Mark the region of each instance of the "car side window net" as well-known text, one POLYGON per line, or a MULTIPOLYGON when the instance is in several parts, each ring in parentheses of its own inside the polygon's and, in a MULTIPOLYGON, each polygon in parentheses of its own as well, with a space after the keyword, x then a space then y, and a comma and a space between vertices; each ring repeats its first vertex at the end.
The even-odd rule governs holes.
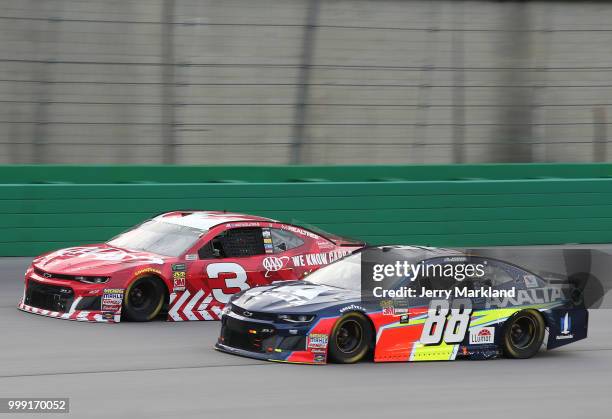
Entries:
POLYGON ((239 228, 228 230, 222 233, 203 246, 198 253, 201 259, 241 257, 259 255, 265 253, 263 238, 261 228, 256 227, 254 228, 248 227, 246 228, 239 228))

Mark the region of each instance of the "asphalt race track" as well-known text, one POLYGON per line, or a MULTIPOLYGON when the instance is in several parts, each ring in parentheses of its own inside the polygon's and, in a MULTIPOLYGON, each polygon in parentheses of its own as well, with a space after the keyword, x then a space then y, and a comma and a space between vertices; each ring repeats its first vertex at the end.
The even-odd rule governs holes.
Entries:
POLYGON ((22 277, 29 258, 0 259, 0 397, 71 397, 71 417, 116 418, 144 417, 149 418, 260 418, 376 417, 415 418, 423 417, 474 418, 611 418, 610 394, 612 370, 612 309, 592 310, 588 339, 525 361, 506 360, 478 361, 307 366, 269 363, 218 353, 212 347, 218 332, 217 322, 122 324, 114 325, 78 323, 42 317, 17 311, 16 305, 22 292, 22 277))

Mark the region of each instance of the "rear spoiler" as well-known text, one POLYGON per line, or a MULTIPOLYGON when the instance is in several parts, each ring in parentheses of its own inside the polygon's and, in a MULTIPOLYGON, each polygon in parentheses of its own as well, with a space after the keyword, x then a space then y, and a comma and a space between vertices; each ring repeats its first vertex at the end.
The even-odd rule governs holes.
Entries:
POLYGON ((342 247, 363 247, 367 246, 367 243, 363 241, 352 240, 338 236, 331 235, 327 235, 326 238, 330 240, 336 245, 342 247))
POLYGON ((336 245, 342 247, 364 247, 367 245, 366 242, 359 240, 355 240, 339 236, 328 232, 316 226, 306 223, 300 221, 296 219, 291 219, 290 223, 304 229, 321 236, 332 242, 336 245))

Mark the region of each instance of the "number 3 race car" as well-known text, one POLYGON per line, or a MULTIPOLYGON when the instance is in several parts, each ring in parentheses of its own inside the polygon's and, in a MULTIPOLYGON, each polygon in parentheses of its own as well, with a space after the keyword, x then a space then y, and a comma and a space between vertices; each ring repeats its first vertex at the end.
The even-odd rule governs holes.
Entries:
POLYGON ((220 351, 265 360, 295 363, 323 364, 329 361, 340 363, 354 363, 373 353, 374 362, 473 359, 488 359, 503 355, 512 358, 528 358, 534 356, 543 344, 550 349, 586 338, 589 312, 576 301, 576 295, 569 287, 546 280, 512 264, 493 259, 467 255, 453 250, 418 247, 391 247, 398 258, 421 266, 421 273, 408 276, 397 275, 384 294, 382 287, 372 287, 373 293, 363 292, 369 283, 362 278, 362 258, 367 253, 382 261, 390 248, 385 246, 364 249, 313 273, 304 280, 253 288, 234 295, 223 311, 221 334, 215 347, 220 351), (482 276, 466 277, 459 281, 442 277, 439 270, 426 268, 436 264, 459 273, 458 265, 467 261, 481 270, 482 276), (395 298, 402 293, 409 296, 402 298, 395 298))
POLYGON ((175 211, 159 215, 123 233, 106 243, 63 249, 35 258, 25 274, 25 287, 19 309, 36 314, 71 320, 106 322, 119 322, 121 318, 132 321, 147 321, 153 319, 166 307, 169 321, 202 320, 218 320, 222 309, 234 293, 278 281, 295 280, 360 248, 364 244, 329 235, 316 233, 307 229, 261 217, 222 212, 188 211, 175 211))

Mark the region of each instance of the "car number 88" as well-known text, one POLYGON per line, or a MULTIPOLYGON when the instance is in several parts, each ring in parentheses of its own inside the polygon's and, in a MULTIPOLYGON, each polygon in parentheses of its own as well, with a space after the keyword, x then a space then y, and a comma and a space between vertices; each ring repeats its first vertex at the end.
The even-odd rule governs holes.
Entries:
POLYGON ((428 316, 425 322, 420 340, 421 344, 440 344, 443 339, 446 344, 454 344, 462 342, 468 329, 471 317, 472 307, 470 299, 455 299, 449 309, 449 300, 435 300, 431 301, 428 311, 428 316))

